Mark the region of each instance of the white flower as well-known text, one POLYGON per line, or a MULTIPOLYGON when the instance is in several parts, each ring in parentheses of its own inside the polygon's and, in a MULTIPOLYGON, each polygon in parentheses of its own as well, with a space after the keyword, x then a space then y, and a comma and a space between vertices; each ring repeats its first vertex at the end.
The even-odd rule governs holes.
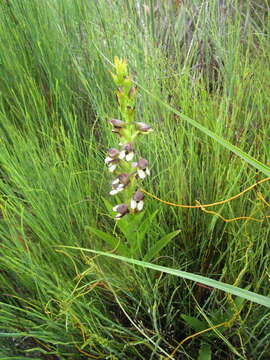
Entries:
POLYGON ((127 161, 131 161, 134 157, 133 145, 132 143, 128 143, 123 145, 123 149, 119 154, 119 158, 121 159, 125 159, 127 161))
POLYGON ((134 157, 135 153, 134 155, 134 152, 130 152, 130 153, 126 155, 126 159, 127 161, 131 161, 134 157))
POLYGON ((117 166, 117 164, 110 164, 108 168, 109 172, 114 172, 117 166))
POLYGON ((130 205, 131 209, 140 211, 142 210, 144 205, 144 201, 142 200, 138 202, 136 202, 136 201, 132 199, 130 202, 130 205))
POLYGON ((113 196, 114 195, 115 195, 124 190, 124 188, 116 188, 118 189, 114 189, 109 192, 109 194, 113 196))
POLYGON ((120 182, 116 183, 113 182, 112 185, 112 189, 109 194, 111 195, 115 195, 124 190, 124 186, 125 188, 124 184, 118 183, 120 182))
POLYGON ((117 149, 113 148, 112 148, 108 150, 108 155, 105 159, 105 163, 106 165, 107 163, 109 172, 114 172, 120 160, 119 159, 119 151, 117 149))
POLYGON ((142 210, 144 205, 144 201, 139 201, 137 204, 137 210, 140 211, 142 210))
POLYGON ((137 205, 137 202, 133 199, 131 199, 130 204, 131 209, 136 209, 137 205))
POLYGON ((141 211, 143 209, 144 203, 144 194, 139 190, 137 190, 134 194, 130 202, 130 208, 133 210, 141 211))
POLYGON ((119 191, 115 189, 116 190, 112 190, 108 193, 113 196, 114 195, 116 195, 119 191))
POLYGON ((146 177, 146 174, 144 170, 140 169, 138 169, 137 172, 140 178, 143 179, 146 177))
POLYGON ((129 184, 130 180, 130 175, 126 173, 121 173, 117 178, 113 180, 111 186, 112 184, 112 189, 109 194, 111 195, 115 195, 124 190, 125 187, 129 184))
POLYGON ((150 171, 148 167, 148 161, 145 159, 141 158, 136 164, 137 169, 137 173, 140 178, 143 179, 148 175, 148 176, 150 175, 150 171))
POLYGON ((122 150, 119 154, 119 158, 122 159, 124 159, 126 155, 124 150, 122 150))
POLYGON ((112 158, 108 156, 108 157, 105 158, 105 164, 106 164, 110 163, 113 159, 112 158))

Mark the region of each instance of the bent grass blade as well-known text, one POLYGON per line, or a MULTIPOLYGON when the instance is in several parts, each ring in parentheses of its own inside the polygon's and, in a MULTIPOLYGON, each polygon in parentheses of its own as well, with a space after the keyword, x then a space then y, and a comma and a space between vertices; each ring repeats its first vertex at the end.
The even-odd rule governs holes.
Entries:
POLYGON ((199 275, 183 271, 162 266, 143 261, 138 260, 105 252, 87 249, 78 247, 66 246, 62 246, 60 247, 76 250, 88 252, 98 255, 109 257, 118 260, 135 265, 165 273, 176 276, 193 281, 198 282, 204 285, 212 287, 231 294, 270 308, 270 298, 244 289, 209 278, 199 275))

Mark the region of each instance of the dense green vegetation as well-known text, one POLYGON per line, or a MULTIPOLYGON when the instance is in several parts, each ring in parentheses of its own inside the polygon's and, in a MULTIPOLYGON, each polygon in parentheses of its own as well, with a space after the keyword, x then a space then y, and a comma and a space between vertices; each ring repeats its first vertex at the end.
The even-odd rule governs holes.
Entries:
POLYGON ((144 211, 137 215, 127 215, 116 224, 111 209, 117 202, 109 194, 111 177, 104 163, 107 149, 117 144, 107 120, 119 116, 111 74, 114 56, 125 57, 138 87, 136 119, 151 125, 155 132, 138 142, 138 151, 146 157, 151 165, 151 175, 144 180, 144 189, 164 200, 182 204, 209 203, 229 198, 270 174, 269 121, 270 99, 270 16, 268 0, 192 0, 188 1, 84 0, 0 0, 0 279, 0 359, 163 359, 221 360, 226 359, 269 360, 270 325, 269 296, 269 182, 264 182, 234 201, 209 209, 228 219, 246 215, 263 221, 244 219, 226 223, 218 215, 197 209, 183 209, 166 205, 150 197, 146 198, 144 211), (221 291, 223 283, 234 285, 234 290, 221 291), (203 276, 200 282, 190 280, 194 274, 203 276), (218 289, 211 279, 222 284, 218 289), (121 260, 112 256, 125 256, 121 260))

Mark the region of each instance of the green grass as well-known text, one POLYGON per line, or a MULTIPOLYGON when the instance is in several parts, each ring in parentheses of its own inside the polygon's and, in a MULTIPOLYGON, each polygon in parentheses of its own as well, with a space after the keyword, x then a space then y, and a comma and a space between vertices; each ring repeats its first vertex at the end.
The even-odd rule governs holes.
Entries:
MULTIPOLYGON (((148 198, 142 217, 126 216, 116 228, 110 208, 116 201, 108 195, 110 180, 104 161, 106 150, 117 144, 106 120, 119 116, 110 72, 114 56, 127 57, 129 69, 138 85, 137 120, 149 123, 155 131, 137 145, 141 155, 150 160, 151 174, 143 188, 162 199, 182 204, 210 203, 233 196, 269 174, 270 46, 269 39, 270 21, 268 1, 221 1, 183 1, 178 9, 175 1, 149 1, 121 0, 116 1, 50 0, 1 0, 0 5, 0 230, 1 238, 0 279, 0 359, 7 359, 162 359, 265 359, 269 358, 269 222, 240 221, 225 223, 218 217, 196 209, 178 209, 148 198), (176 349, 179 343, 189 336, 224 322, 228 324, 191 338, 176 349), (119 255, 127 258, 124 262, 111 258, 119 255), (222 290, 223 283, 235 286, 222 290), (208 288, 197 282, 197 274, 201 280, 208 288), (98 256, 100 250, 108 256, 98 256), (174 276, 189 273, 188 277, 174 276)), ((265 182, 236 200, 212 209, 226 218, 249 216, 260 218, 270 215, 269 207, 257 198, 260 191, 269 203, 269 183, 265 182)))

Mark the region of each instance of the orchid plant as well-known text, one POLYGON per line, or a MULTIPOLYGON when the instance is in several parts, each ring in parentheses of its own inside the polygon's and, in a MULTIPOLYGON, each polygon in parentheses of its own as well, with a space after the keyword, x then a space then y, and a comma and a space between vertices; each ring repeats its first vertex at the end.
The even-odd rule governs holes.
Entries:
POLYGON ((144 204, 144 195, 140 188, 141 181, 146 177, 150 175, 149 164, 148 160, 139 156, 136 151, 135 146, 136 140, 138 136, 145 135, 154 130, 150 126, 142 122, 138 122, 134 121, 135 117, 135 106, 137 90, 136 86, 134 86, 132 76, 128 74, 126 58, 122 59, 115 57, 114 62, 115 68, 115 72, 111 72, 113 80, 117 88, 116 93, 119 112, 121 115, 121 119, 110 119, 109 122, 112 127, 112 132, 119 137, 119 148, 110 148, 105 159, 108 169, 114 176, 111 185, 110 195, 114 196, 121 193, 121 203, 113 207, 113 211, 116 212, 115 219, 119 220, 125 215, 129 213, 136 213, 142 211, 144 204))

